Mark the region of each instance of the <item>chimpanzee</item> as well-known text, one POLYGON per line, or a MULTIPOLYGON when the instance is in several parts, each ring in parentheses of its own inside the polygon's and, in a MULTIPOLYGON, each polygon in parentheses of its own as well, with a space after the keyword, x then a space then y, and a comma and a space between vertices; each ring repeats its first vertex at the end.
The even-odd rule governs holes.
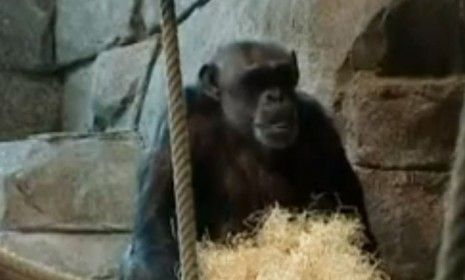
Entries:
MULTIPOLYGON (((255 41, 240 41, 223 46, 209 63, 202 66, 198 74, 198 85, 195 90, 188 91, 190 103, 188 117, 193 169, 193 185, 195 197, 198 239, 207 233, 212 240, 222 241, 228 233, 236 233, 247 229, 243 221, 253 213, 276 203, 284 207, 295 209, 304 209, 314 202, 315 195, 325 195, 322 203, 313 203, 314 207, 333 211, 341 204, 357 210, 366 228, 367 243, 366 249, 373 252, 376 247, 376 242, 370 230, 364 203, 364 196, 360 183, 347 159, 338 134, 331 121, 317 101, 297 91, 299 72, 295 54, 275 44, 255 41)), ((122 279, 166 280, 176 278, 176 265, 178 261, 177 239, 174 231, 175 209, 169 143, 151 152, 143 161, 139 175, 139 190, 135 226, 131 245, 125 254, 121 271, 122 279)))

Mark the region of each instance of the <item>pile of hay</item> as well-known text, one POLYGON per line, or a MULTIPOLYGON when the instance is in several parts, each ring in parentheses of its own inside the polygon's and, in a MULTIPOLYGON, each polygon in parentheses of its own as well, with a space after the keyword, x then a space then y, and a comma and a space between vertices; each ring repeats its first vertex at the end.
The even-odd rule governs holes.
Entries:
POLYGON ((363 239, 362 227, 358 220, 339 215, 325 216, 309 213, 294 215, 276 206, 262 217, 261 227, 253 237, 239 236, 230 239, 227 245, 215 244, 206 240, 199 245, 199 260, 202 279, 211 280, 316 280, 342 280, 346 279, 355 280, 381 280, 390 279, 381 270, 378 264, 370 264, 371 256, 364 254, 360 248, 363 239))

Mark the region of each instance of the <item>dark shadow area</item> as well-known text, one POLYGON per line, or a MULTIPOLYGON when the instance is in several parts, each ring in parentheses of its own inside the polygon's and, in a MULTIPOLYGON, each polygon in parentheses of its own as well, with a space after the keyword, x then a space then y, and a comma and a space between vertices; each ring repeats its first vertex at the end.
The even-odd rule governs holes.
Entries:
POLYGON ((463 0, 404 0, 397 1, 377 14, 368 25, 366 29, 355 41, 339 73, 339 79, 343 81, 353 73, 360 70, 375 71, 379 76, 436 77, 441 77, 453 74, 464 73, 464 48, 465 44, 464 33, 464 17, 463 0))

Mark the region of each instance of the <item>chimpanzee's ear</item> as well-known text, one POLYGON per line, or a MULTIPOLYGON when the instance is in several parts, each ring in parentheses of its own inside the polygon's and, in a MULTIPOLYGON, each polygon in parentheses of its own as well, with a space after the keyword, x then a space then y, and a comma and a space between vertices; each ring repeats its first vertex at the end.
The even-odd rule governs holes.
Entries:
POLYGON ((291 57, 292 75, 293 82, 296 86, 297 85, 300 77, 300 75, 297 58, 296 53, 294 50, 292 51, 291 52, 291 57))
POLYGON ((199 85, 202 91, 208 96, 214 99, 215 100, 219 100, 220 96, 220 92, 218 82, 218 73, 219 71, 217 66, 213 64, 204 64, 200 69, 198 73, 198 77, 199 85))

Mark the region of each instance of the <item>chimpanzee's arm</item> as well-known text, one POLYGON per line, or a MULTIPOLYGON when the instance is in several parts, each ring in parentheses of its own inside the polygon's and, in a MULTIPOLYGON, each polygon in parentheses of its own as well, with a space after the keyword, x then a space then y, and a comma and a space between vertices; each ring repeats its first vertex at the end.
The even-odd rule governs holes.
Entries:
POLYGON ((369 239, 364 249, 371 252, 375 251, 377 247, 377 243, 374 236, 371 231, 365 204, 364 193, 360 182, 350 163, 347 158, 342 142, 333 122, 328 116, 320 104, 314 99, 308 96, 300 95, 300 107, 301 117, 305 123, 305 129, 311 132, 310 138, 311 143, 317 147, 316 149, 323 153, 321 158, 323 162, 319 162, 320 167, 326 171, 324 180, 328 187, 336 191, 342 204, 351 207, 355 207, 365 228, 365 235, 369 239))
POLYGON ((172 175, 169 152, 169 150, 166 146, 155 152, 151 152, 144 156, 138 172, 138 177, 139 191, 137 195, 137 204, 134 233, 132 243, 125 256, 121 268, 121 279, 126 280, 167 280, 176 279, 177 272, 176 271, 178 260, 178 250, 176 238, 172 230, 175 216, 175 208, 172 187, 172 175))
POLYGON ((337 188, 340 195, 340 199, 343 205, 355 206, 362 222, 365 228, 364 232, 368 240, 364 247, 366 251, 373 253, 377 250, 377 242, 371 230, 366 209, 364 194, 360 181, 352 168, 341 145, 341 148, 337 149, 333 163, 333 168, 334 176, 332 176, 334 186, 337 188))

